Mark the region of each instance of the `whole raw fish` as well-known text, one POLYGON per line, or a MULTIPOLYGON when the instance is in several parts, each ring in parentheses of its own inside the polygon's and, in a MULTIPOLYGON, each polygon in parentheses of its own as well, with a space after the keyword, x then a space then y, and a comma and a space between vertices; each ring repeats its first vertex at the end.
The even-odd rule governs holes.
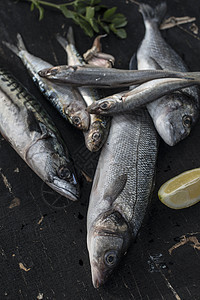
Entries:
POLYGON ((37 85, 46 98, 50 101, 61 114, 61 115, 77 128, 83 130, 87 130, 89 126, 89 115, 85 110, 86 106, 82 97, 78 91, 74 88, 69 86, 63 85, 58 85, 49 81, 44 78, 42 78, 38 75, 38 71, 42 68, 53 67, 52 65, 45 61, 29 53, 26 49, 20 34, 17 35, 18 42, 17 47, 6 42, 3 43, 20 58, 26 67, 30 74, 33 80, 37 85))
MULTIPOLYGON (((101 148, 106 140, 109 131, 110 123, 110 118, 102 116, 90 115, 90 125, 88 131, 84 132, 85 143, 87 148, 92 152, 97 151, 101 148)), ((66 51, 68 58, 68 65, 85 65, 85 62, 81 56, 78 52, 75 46, 74 36, 73 32, 72 27, 70 27, 67 36, 67 40, 62 37, 58 35, 57 38, 58 41, 66 51)), ((100 99, 100 93, 95 89, 87 87, 80 87, 78 89, 82 96, 88 106, 95 102, 96 100, 100 99)), ((98 63, 99 58, 96 57, 95 62, 98 63)), ((98 45, 100 48, 99 44, 98 45)), ((109 58, 110 60, 110 55, 109 58)))
POLYGON ((50 68, 43 69, 38 72, 40 76, 56 82, 65 83, 68 85, 81 86, 89 86, 105 88, 123 87, 127 87, 132 85, 139 84, 155 79, 164 78, 181 78, 190 74, 183 74, 179 72, 166 70, 124 70, 112 68, 106 68, 86 65, 82 66, 77 66, 72 64, 70 65, 63 65, 50 68))
MULTIPOLYGON (((87 108, 88 112, 93 113, 105 115, 110 115, 121 112, 128 112, 135 109, 145 105, 159 98, 164 95, 168 94, 173 91, 186 87, 191 86, 196 84, 200 84, 200 80, 185 79, 175 78, 166 78, 162 79, 158 79, 146 82, 142 84, 130 91, 123 92, 109 96, 94 103, 87 108)), ((180 106, 180 113, 182 113, 182 110, 187 108, 188 114, 183 118, 182 122, 185 127, 185 132, 188 127, 190 133, 190 127, 193 120, 192 117, 197 117, 198 112, 193 106, 193 101, 188 97, 187 105, 184 102, 181 106, 178 100, 174 101, 174 106, 177 110, 180 106), (187 120, 185 124, 184 125, 184 120, 187 120), (184 104, 187 106, 185 108, 184 104)))
POLYGON ((74 166, 67 149, 60 135, 50 117, 35 98, 29 94, 27 90, 8 72, 0 68, 0 131, 3 136, 11 145, 22 158, 43 181, 60 194, 73 201, 78 200, 79 194, 79 186, 76 178, 74 166))
MULTIPOLYGON (((199 113, 199 88, 193 86, 163 97, 147 105, 147 108, 154 122, 155 127, 160 135, 167 144, 172 146, 189 135, 192 127, 197 121, 199 113), (189 120, 186 123, 185 120, 189 120)), ((154 69, 161 70, 187 72, 187 67, 179 55, 166 43, 162 37, 159 29, 159 25, 166 11, 166 3, 162 2, 156 6, 158 7, 153 8, 146 4, 141 4, 139 9, 142 14, 145 26, 145 35, 137 52, 137 68, 140 70, 154 69)))

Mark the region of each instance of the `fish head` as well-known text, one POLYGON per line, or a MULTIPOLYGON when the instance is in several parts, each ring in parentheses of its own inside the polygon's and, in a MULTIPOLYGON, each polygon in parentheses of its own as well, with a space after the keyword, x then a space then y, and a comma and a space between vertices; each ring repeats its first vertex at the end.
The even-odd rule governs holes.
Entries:
POLYGON ((62 82, 63 77, 64 78, 66 78, 66 79, 72 75, 70 74, 72 74, 76 71, 77 67, 78 66, 70 66, 65 65, 61 66, 58 66, 50 68, 46 68, 39 71, 38 74, 42 77, 53 80, 55 80, 59 81, 60 78, 62 82))
POLYGON ((113 111, 114 112, 117 105, 117 101, 111 97, 108 97, 97 101, 93 103, 89 106, 87 107, 87 111, 92 114, 99 114, 106 115, 111 113, 111 115, 113 111))
POLYGON ((26 154, 26 160, 31 168, 43 179, 46 184, 63 196, 73 201, 78 200, 79 196, 79 186, 77 181, 76 174, 73 164, 70 160, 68 160, 63 148, 58 147, 55 140, 50 137, 45 137, 47 138, 40 139, 34 144, 29 148, 26 154))
POLYGON ((156 128, 158 132, 162 138, 168 145, 173 146, 185 138, 189 135, 193 126, 196 122, 198 118, 198 108, 194 101, 192 97, 188 95, 181 92, 176 92, 165 96, 161 98, 162 103, 161 109, 158 111, 155 110, 154 115, 155 113, 154 121, 156 128))
POLYGON ((77 128, 84 131, 87 131, 89 127, 89 124, 90 120, 89 115, 85 108, 79 107, 79 102, 73 101, 73 102, 69 104, 70 105, 64 107, 63 111, 66 116, 71 124, 77 128))
POLYGON ((106 132, 108 129, 104 124, 103 120, 96 120, 95 122, 91 124, 89 131, 85 134, 85 139, 87 147, 91 152, 95 152, 99 150, 102 146, 105 140, 106 132))
POLYGON ((131 233, 128 224, 122 216, 117 210, 112 212, 108 212, 99 216, 97 221, 95 221, 95 228, 89 231, 88 236, 87 242, 89 254, 91 269, 92 277, 92 281, 95 288, 97 288, 103 284, 114 270, 118 264, 121 258, 126 252, 130 242, 131 238, 131 233))

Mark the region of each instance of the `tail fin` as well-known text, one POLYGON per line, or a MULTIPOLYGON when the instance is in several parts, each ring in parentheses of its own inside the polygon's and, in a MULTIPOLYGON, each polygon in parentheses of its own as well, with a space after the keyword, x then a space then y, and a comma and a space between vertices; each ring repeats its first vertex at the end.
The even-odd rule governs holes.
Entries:
POLYGON ((157 23, 159 25, 161 22, 166 12, 167 7, 166 2, 162 2, 159 4, 154 8, 153 8, 147 4, 140 4, 139 9, 143 17, 144 21, 149 21, 157 23))
POLYGON ((59 43, 64 49, 65 51, 68 44, 68 41, 59 34, 58 35, 57 33, 56 38, 59 43))
POLYGON ((17 37, 17 45, 15 46, 7 42, 3 41, 1 42, 5 45, 13 52, 18 56, 20 57, 20 52, 23 51, 27 51, 22 38, 20 34, 18 32, 17 37))
POLYGON ((67 37, 68 43, 74 45, 75 45, 74 35, 73 30, 74 29, 70 26, 68 30, 67 37))

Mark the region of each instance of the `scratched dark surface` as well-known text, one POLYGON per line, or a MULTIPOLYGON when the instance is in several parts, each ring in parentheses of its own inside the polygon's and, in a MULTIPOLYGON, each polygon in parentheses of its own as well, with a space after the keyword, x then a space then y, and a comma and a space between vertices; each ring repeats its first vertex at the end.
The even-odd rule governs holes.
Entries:
MULTIPOLYGON (((200 235, 200 203, 188 209, 177 211, 169 209, 159 202, 157 195, 158 189, 162 183, 181 172, 200 166, 200 123, 199 121, 189 137, 173 148, 166 145, 161 140, 157 166, 156 185, 149 217, 141 229, 136 242, 132 244, 126 256, 121 262, 116 272, 102 288, 95 290, 92 285, 86 242, 86 215, 91 184, 82 179, 81 186, 81 200, 76 203, 69 202, 65 210, 53 210, 45 204, 44 200, 57 197, 28 167, 3 138, 0 138, 0 299, 139 299, 143 300, 172 299, 200 299, 200 235), (173 250, 170 256, 169 249, 176 244, 181 245, 173 250), (13 207, 13 199, 20 205, 13 207), (178 244, 181 240, 184 245, 178 244), (21 269, 22 264, 26 269, 21 269)), ((46 11, 44 19, 39 23, 37 12, 31 13, 27 3, 8 0, 0 2, 0 39, 15 43, 17 31, 21 33, 30 52, 56 65, 65 62, 65 54, 54 38, 56 33, 65 34, 71 22, 52 10, 46 11)), ((21 61, 0 43, 0 64, 9 70, 33 93, 49 112, 62 134, 78 167, 86 171, 89 175, 93 176, 98 157, 85 149, 83 138, 80 132, 65 122, 43 97, 34 85, 21 61)), ((117 5, 127 17, 129 22, 127 28, 128 36, 126 40, 120 40, 113 36, 103 40, 103 50, 116 56, 116 67, 123 68, 128 68, 128 62, 132 54, 136 49, 143 36, 144 30, 142 19, 135 4, 124 1, 106 0, 106 4, 112 6, 117 5)), ((200 40, 196 39, 178 27, 164 31, 163 35, 171 46, 178 52, 192 70, 200 70, 200 40)), ((196 24, 200 27, 200 8, 198 0, 168 0, 168 16, 193 16, 197 18, 196 24)), ((78 27, 74 26, 77 47, 82 54, 91 46, 92 40, 84 35, 78 27)), ((189 30, 189 24, 181 26, 189 30)), ((160 1, 149 1, 151 5, 160 1)))

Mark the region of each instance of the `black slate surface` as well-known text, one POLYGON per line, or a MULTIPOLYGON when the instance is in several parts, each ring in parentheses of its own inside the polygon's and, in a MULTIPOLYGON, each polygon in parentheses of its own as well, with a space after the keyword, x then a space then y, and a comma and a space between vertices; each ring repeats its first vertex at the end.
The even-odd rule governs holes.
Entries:
MULTIPOLYGON (((159 202, 157 195, 158 189, 162 183, 181 172, 200 166, 200 122, 198 122, 189 137, 173 148, 166 145, 161 140, 158 158, 156 184, 153 200, 148 219, 141 229, 136 242, 131 245, 127 255, 121 262, 118 269, 105 285, 98 290, 94 289, 91 282, 90 268, 86 244, 86 215, 91 184, 82 179, 81 186, 81 200, 76 203, 68 202, 65 210, 54 210, 47 206, 43 200, 55 199, 58 195, 49 189, 29 168, 2 137, 0 137, 0 299, 140 299, 144 300, 167 299, 200 299, 200 226, 199 222, 200 204, 187 209, 177 211, 169 209, 159 202), (169 249, 175 245, 177 246, 170 255, 169 249), (12 203, 19 204, 13 207, 12 203), (24 265, 24 270, 19 267, 24 265)), ((0 39, 15 43, 17 31, 21 33, 29 51, 55 65, 65 63, 65 54, 54 38, 56 33, 65 34, 71 22, 52 10, 46 12, 44 18, 40 23, 36 12, 31 13, 27 3, 8 0, 0 2, 0 39)), ((59 115, 41 95, 29 77, 26 70, 19 59, 4 47, 0 41, 0 65, 10 70, 38 99, 45 107, 53 118, 64 138, 77 165, 87 172, 90 176, 94 175, 98 154, 92 154, 85 149, 83 138, 80 132, 64 121, 59 115)), ((128 68, 129 60, 145 33, 141 16, 137 10, 137 6, 129 1, 120 1, 108 0, 104 3, 110 6, 118 5, 120 11, 126 15, 129 22, 127 27, 128 37, 124 40, 120 40, 113 36, 103 40, 103 49, 116 57, 116 68, 128 68)), ((177 27, 163 32, 163 35, 171 46, 179 53, 191 70, 200 70, 200 41, 177 27)), ((196 25, 200 26, 199 16, 200 8, 198 0, 168 0, 168 16, 193 16, 197 18, 196 25)), ((92 45, 92 40, 84 35, 78 27, 74 26, 77 47, 82 54, 92 45)), ((160 1, 147 1, 152 5, 160 1)), ((183 25, 188 30, 190 25, 183 25)))

